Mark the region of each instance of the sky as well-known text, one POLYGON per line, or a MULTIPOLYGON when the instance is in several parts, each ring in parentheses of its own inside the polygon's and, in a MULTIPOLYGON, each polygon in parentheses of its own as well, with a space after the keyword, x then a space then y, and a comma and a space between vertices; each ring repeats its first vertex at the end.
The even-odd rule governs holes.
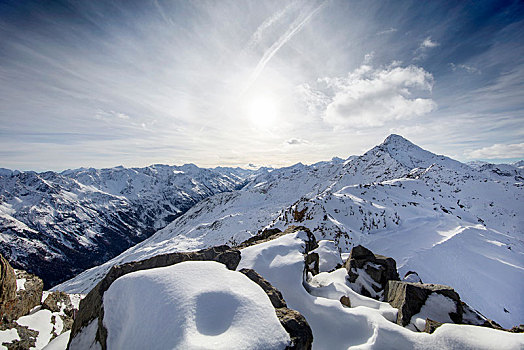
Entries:
POLYGON ((255 165, 277 167, 362 154, 393 133, 399 134, 427 150, 463 161, 510 162, 524 158, 524 3, 520 1, 392 1, 382 0, 226 1, 125 0, 48 1, 0 0, 0 167, 23 170, 60 170, 80 167, 145 166, 156 163, 175 164, 194 163, 202 167, 255 165))

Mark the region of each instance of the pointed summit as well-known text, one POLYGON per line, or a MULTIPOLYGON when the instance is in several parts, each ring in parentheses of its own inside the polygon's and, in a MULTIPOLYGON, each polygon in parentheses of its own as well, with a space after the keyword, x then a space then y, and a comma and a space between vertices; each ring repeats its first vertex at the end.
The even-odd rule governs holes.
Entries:
POLYGON ((435 154, 425 150, 399 135, 395 134, 391 134, 385 139, 383 143, 367 152, 376 155, 377 153, 386 153, 397 162, 408 169, 419 168, 426 168, 435 163, 446 167, 459 168, 463 168, 464 165, 445 156, 435 154))
POLYGON ((397 134, 390 134, 384 141, 382 144, 400 144, 404 143, 407 144, 414 145, 413 143, 401 136, 397 134))

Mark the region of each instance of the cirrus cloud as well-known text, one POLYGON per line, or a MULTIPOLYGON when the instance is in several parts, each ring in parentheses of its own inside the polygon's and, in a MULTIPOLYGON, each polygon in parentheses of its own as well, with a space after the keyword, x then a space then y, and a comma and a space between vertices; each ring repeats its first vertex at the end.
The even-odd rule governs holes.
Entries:
POLYGON ((491 146, 485 147, 468 152, 467 154, 470 158, 491 159, 505 159, 520 158, 524 158, 524 143, 517 143, 513 144, 495 144, 491 146))
POLYGON ((369 65, 364 64, 345 77, 327 78, 319 79, 318 83, 319 87, 315 89, 308 85, 301 86, 309 110, 312 111, 311 104, 315 105, 315 110, 320 111, 324 121, 332 126, 339 127, 365 128, 383 126, 393 121, 406 120, 424 115, 436 109, 436 104, 431 98, 422 96, 431 93, 433 82, 433 76, 422 68, 412 65, 403 68, 396 63, 389 66, 376 69, 369 65))

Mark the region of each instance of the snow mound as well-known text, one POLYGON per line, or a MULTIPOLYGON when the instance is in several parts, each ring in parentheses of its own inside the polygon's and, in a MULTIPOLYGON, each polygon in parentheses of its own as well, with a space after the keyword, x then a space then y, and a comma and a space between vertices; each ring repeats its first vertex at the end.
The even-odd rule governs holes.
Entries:
POLYGON ((343 262, 341 258, 340 253, 337 247, 333 241, 327 240, 322 240, 318 242, 319 247, 311 252, 317 253, 319 256, 319 272, 328 272, 342 266, 343 262))
POLYGON ((117 279, 104 294, 104 324, 107 329, 107 344, 109 349, 144 349, 153 347, 161 349, 283 349, 291 342, 289 336, 278 320, 275 310, 265 292, 247 277, 239 272, 228 270, 225 265, 215 262, 189 261, 166 267, 134 272, 117 279))

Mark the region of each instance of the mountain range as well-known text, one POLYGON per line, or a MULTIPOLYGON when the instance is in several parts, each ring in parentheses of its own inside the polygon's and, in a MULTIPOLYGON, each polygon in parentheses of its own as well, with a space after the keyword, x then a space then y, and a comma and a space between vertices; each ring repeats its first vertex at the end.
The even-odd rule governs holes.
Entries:
POLYGON ((23 172, 0 169, 0 251, 15 268, 23 269, 42 277, 47 288, 70 278, 87 268, 101 264, 151 235, 171 222, 204 198, 221 192, 232 191, 244 185, 255 172, 238 168, 226 168, 204 169, 190 163, 182 166, 154 165, 143 168, 125 168, 121 166, 103 169, 85 168, 60 172, 23 172))
POLYGON ((524 216, 523 197, 524 171, 520 165, 467 164, 424 150, 398 135, 390 135, 384 142, 360 156, 352 156, 345 160, 338 158, 310 165, 303 164, 251 174, 252 178, 241 189, 215 194, 202 200, 150 237, 103 264, 85 271, 74 278, 59 285, 55 289, 75 293, 86 293, 116 264, 141 260, 165 253, 196 250, 221 244, 235 245, 267 229, 274 228, 282 229, 291 224, 298 224, 308 227, 318 239, 332 239, 343 256, 354 246, 360 244, 394 258, 402 275, 415 270, 422 280, 454 286, 464 301, 486 316, 508 327, 522 322, 524 307, 520 291, 524 290, 523 240, 524 216))

